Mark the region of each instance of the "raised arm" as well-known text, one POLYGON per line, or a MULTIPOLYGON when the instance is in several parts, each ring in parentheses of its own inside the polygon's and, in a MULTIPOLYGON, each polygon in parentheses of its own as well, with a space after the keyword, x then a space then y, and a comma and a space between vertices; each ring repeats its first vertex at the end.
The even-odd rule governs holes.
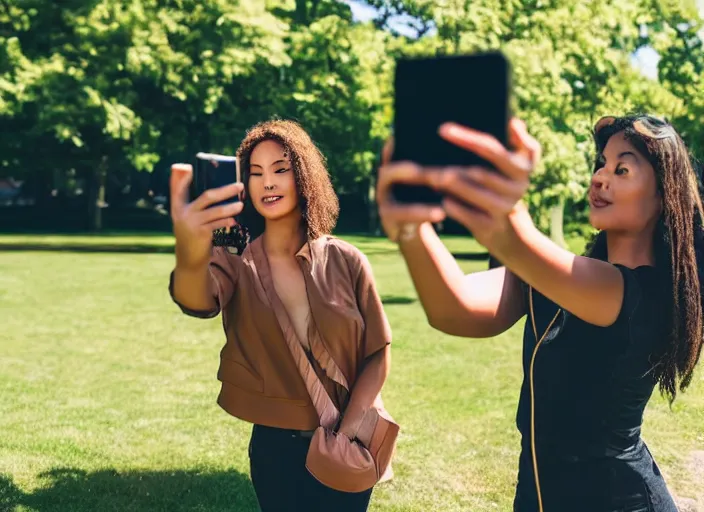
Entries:
MULTIPOLYGON (((377 182, 377 200, 383 226, 390 239, 398 242, 428 320, 433 327, 448 334, 478 338, 494 336, 508 330, 524 313, 520 282, 514 275, 502 268, 494 269, 465 276, 460 267, 434 231, 431 223, 440 221, 446 216, 442 208, 419 205, 404 205, 395 202, 390 191, 392 185, 396 183, 427 185, 431 174, 412 163, 402 162, 381 166, 377 182)), ((385 162, 390 151, 390 144, 385 151, 385 162)))
POLYGON ((170 180, 171 210, 175 239, 176 265, 171 277, 170 290, 173 299, 185 312, 194 316, 211 317, 218 313, 224 297, 228 297, 232 293, 234 269, 225 253, 221 248, 212 253, 212 232, 216 229, 235 226, 234 218, 242 209, 242 202, 208 208, 213 204, 240 194, 242 190, 242 184, 234 184, 206 191, 192 202, 188 204, 188 191, 192 178, 192 166, 185 164, 172 165, 170 180))
POLYGON ((430 325, 443 332, 451 335, 476 338, 493 337, 511 328, 525 314, 520 281, 503 267, 465 275, 451 254, 439 238, 430 223, 424 223, 415 229, 411 238, 400 241, 400 247, 430 325))
POLYGON ((621 309, 624 293, 624 283, 622 274, 615 266, 607 262, 576 255, 558 245, 537 230, 526 211, 516 215, 511 219, 513 228, 499 252, 505 264, 528 284, 534 287, 551 300, 584 321, 599 326, 609 326, 617 319, 621 309))
POLYGON ((485 246, 517 276, 557 304, 588 323, 607 327, 617 319, 622 305, 624 290, 623 277, 617 268, 609 263, 575 255, 560 247, 538 231, 525 208, 519 201, 528 186, 529 175, 536 163, 539 153, 539 145, 527 132, 523 123, 513 122, 511 126, 512 141, 516 151, 510 151, 492 137, 466 128, 451 125, 443 127, 441 134, 449 141, 479 155, 495 166, 501 172, 480 168, 447 170, 443 172, 430 171, 429 180, 436 189, 448 193, 443 205, 447 214, 471 230, 477 240, 485 246))

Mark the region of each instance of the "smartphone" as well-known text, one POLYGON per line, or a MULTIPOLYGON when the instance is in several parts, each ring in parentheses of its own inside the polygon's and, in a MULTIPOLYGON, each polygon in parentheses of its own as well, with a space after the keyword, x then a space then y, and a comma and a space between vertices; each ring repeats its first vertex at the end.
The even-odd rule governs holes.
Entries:
MULTIPOLYGON (((196 156, 196 164, 194 168, 194 174, 191 186, 191 196, 192 200, 207 190, 224 186, 237 182, 241 182, 239 160, 236 156, 232 156, 200 152, 196 156)), ((236 215, 237 224, 234 229, 230 228, 222 228, 213 231, 212 240, 212 245, 225 247, 229 252, 241 254, 244 249, 242 232, 239 224, 239 220, 236 215)), ((233 196, 233 197, 213 204, 208 208, 234 203, 242 200, 242 196, 233 196)))
MULTIPOLYGON (((478 156, 447 142, 438 135, 438 127, 445 122, 454 122, 492 135, 508 146, 508 126, 511 114, 510 109, 511 72, 509 60, 499 51, 453 56, 442 56, 430 58, 403 58, 396 61, 394 104, 395 114, 393 127, 394 139, 393 161, 411 161, 426 166, 491 166, 478 156)), ((397 202, 408 203, 439 204, 443 196, 430 188, 412 185, 398 184, 392 188, 392 195, 397 202)))
MULTIPOLYGON (((231 156, 202 152, 196 153, 196 164, 194 167, 194 174, 191 186, 191 194, 193 200, 207 190, 220 187, 241 181, 239 163, 239 159, 235 156, 231 156)), ((235 202, 240 201, 241 197, 235 196, 231 198, 212 205, 210 207, 228 204, 235 202)))

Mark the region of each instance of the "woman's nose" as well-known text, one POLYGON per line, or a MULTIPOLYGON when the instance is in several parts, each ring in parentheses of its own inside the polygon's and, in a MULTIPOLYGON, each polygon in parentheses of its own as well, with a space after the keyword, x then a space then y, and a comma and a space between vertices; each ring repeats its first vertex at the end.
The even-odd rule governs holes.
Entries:
POLYGON ((591 180, 591 184, 593 188, 600 189, 604 188, 604 189, 608 188, 608 178, 603 168, 596 171, 593 175, 591 180))
POLYGON ((265 175, 264 180, 264 189, 268 191, 272 190, 276 187, 275 186, 273 179, 270 175, 265 175))

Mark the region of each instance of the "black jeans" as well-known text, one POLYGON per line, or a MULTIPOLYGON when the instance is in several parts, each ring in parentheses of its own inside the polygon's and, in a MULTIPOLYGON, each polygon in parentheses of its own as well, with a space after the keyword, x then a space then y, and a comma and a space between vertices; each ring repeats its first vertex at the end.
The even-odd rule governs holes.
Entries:
MULTIPOLYGON (((541 492, 544 512, 678 512, 658 467, 644 442, 640 441, 637 445, 626 453, 611 457, 577 458, 566 460, 556 457, 552 459, 544 454, 538 461, 541 492)), ((521 455, 518 482, 514 505, 514 512, 538 512, 538 505, 530 453, 525 450, 521 455)))
POLYGON ((330 512, 363 512, 367 510, 373 489, 360 493, 345 493, 327 487, 316 480, 305 467, 305 462, 310 440, 291 430, 254 425, 249 450, 251 478, 262 512, 330 512))

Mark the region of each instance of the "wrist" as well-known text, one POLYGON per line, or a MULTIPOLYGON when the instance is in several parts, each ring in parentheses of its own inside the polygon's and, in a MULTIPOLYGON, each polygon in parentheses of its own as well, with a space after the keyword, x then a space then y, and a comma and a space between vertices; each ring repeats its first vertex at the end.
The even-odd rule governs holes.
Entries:
POLYGON ((399 225, 396 236, 394 241, 399 245, 412 241, 418 238, 421 224, 413 223, 405 223, 399 225))
POLYGON ((508 221, 506 230, 503 236, 497 238, 496 243, 491 249, 492 254, 503 262, 508 262, 511 258, 519 253, 521 248, 525 245, 526 240, 526 236, 530 236, 531 232, 536 229, 526 207, 520 203, 508 216, 508 221))
POLYGON ((412 224, 410 223, 400 226, 395 242, 399 245, 401 249, 421 240, 427 234, 428 230, 435 233, 433 225, 427 222, 412 224))
POLYGON ((190 276, 199 277, 204 275, 209 272, 209 262, 205 261, 204 263, 192 264, 185 264, 177 258, 175 268, 175 273, 185 276, 190 276))
POLYGON ((208 269, 213 253, 213 247, 209 246, 207 250, 195 253, 189 247, 187 242, 180 241, 177 239, 174 247, 174 251, 176 263, 176 268, 181 272, 194 274, 201 273, 208 269))
POLYGON ((340 426, 337 432, 338 434, 343 435, 351 440, 352 440, 356 437, 356 433, 354 429, 347 425, 343 422, 340 426))

